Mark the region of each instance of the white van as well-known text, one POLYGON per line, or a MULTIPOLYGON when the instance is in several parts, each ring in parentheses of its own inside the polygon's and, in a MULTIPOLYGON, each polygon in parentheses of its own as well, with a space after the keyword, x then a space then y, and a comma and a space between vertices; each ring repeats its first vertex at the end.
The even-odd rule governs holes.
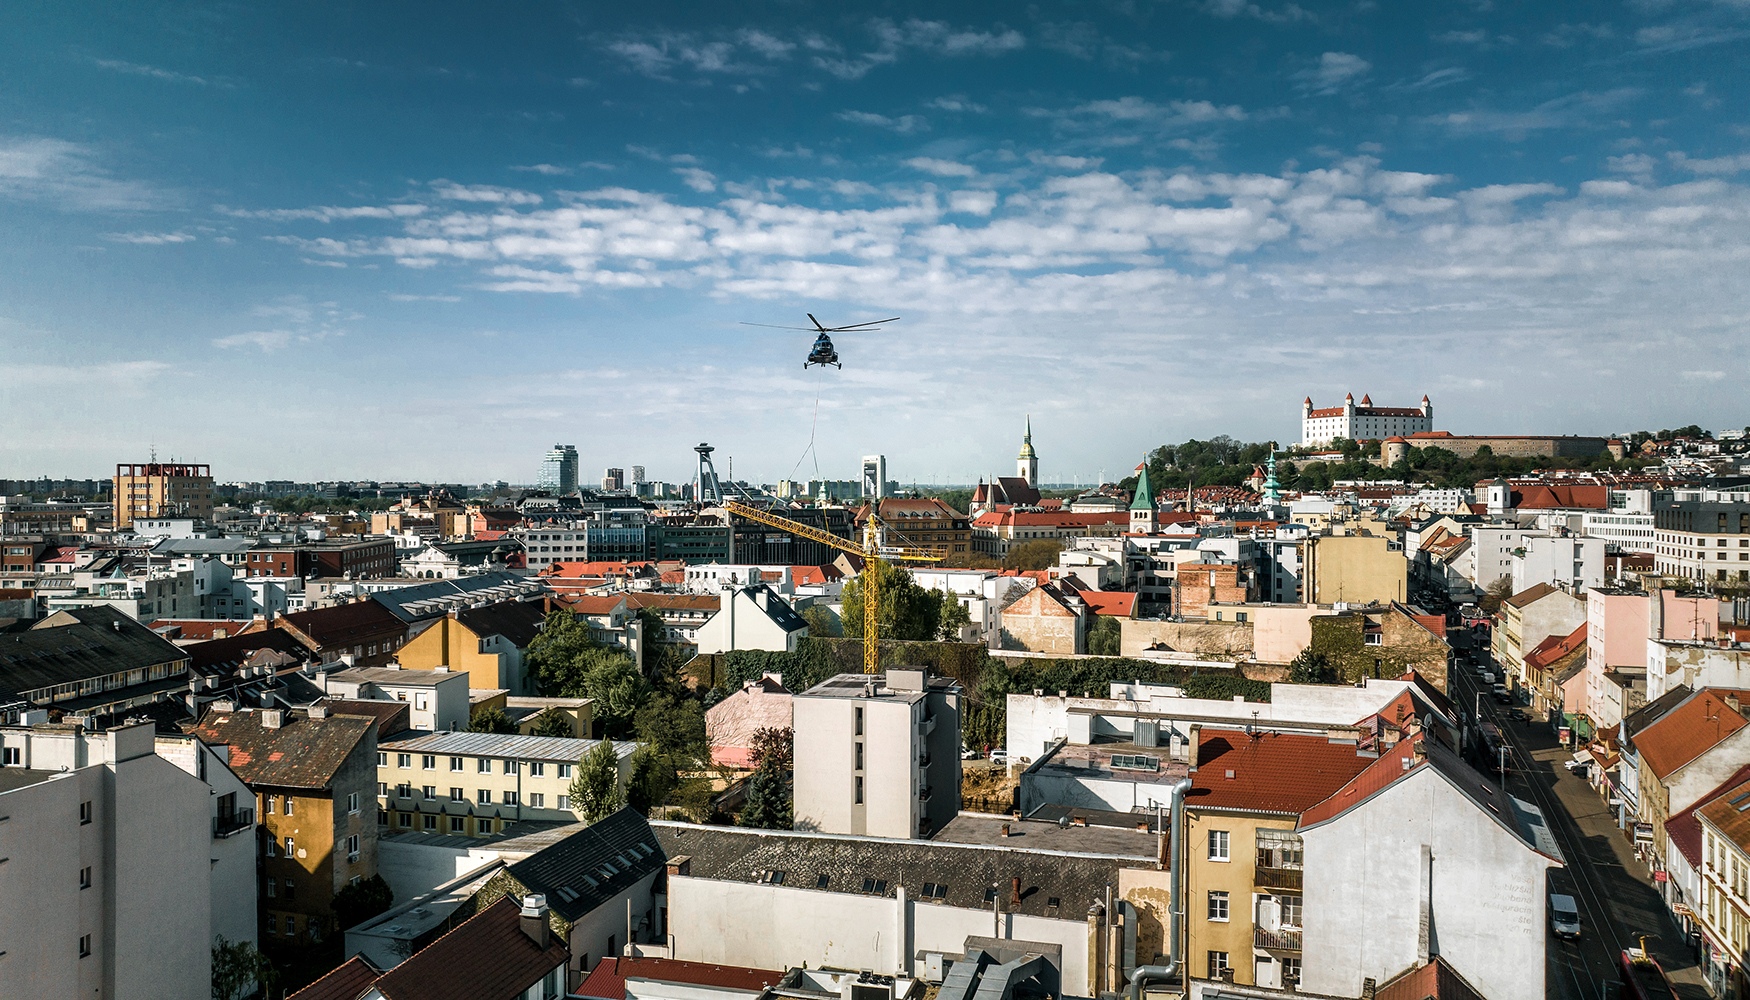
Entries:
POLYGON ((1570 895, 1552 893, 1549 897, 1548 911, 1551 930, 1557 937, 1577 940, 1581 935, 1581 923, 1575 899, 1570 895))

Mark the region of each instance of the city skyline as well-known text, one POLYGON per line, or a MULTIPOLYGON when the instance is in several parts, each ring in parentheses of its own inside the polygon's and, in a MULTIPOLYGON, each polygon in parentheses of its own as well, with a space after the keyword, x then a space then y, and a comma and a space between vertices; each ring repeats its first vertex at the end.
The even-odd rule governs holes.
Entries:
POLYGON ((710 439, 754 476, 778 479, 809 450, 854 457, 877 449, 922 480, 1010 467, 1010 427, 1029 411, 1089 467, 1123 468, 1160 441, 1213 436, 1290 440, 1298 400, 1368 392, 1384 406, 1437 398, 1440 428, 1459 433, 1579 433, 1683 424, 1698 408, 1726 427, 1750 422, 1735 374, 1744 371, 1742 272, 1750 228, 1743 76, 1750 17, 1739 5, 1607 4, 1578 21, 1560 8, 1412 12, 1359 5, 1219 2, 1094 11, 1051 3, 995 18, 977 5, 945 6, 920 19, 872 7, 810 11, 753 5, 717 15, 661 6, 597 12, 537 4, 478 20, 455 8, 374 7, 328 20, 247 9, 139 8, 87 19, 56 8, 11 11, 2 47, 16 82, 0 115, 0 217, 16 237, 0 247, 0 403, 10 435, 1 459, 13 474, 66 474, 145 454, 151 441, 245 478, 380 475, 521 480, 561 426, 580 423, 673 481, 693 442, 710 439), (802 369, 809 337, 739 323, 801 324, 809 311, 836 325, 901 315, 885 332, 837 338, 844 369, 802 369), (396 423, 443 431, 443 453, 410 453, 381 430, 396 423))

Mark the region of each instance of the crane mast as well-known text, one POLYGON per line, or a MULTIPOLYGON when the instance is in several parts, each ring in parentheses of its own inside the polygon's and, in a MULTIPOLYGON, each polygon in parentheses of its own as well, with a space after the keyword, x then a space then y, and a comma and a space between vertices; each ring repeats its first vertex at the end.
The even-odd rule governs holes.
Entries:
POLYGON ((941 557, 926 550, 899 546, 881 545, 883 524, 875 507, 871 507, 864 529, 864 541, 861 545, 817 528, 794 521, 740 502, 725 500, 722 505, 729 512, 860 557, 865 561, 861 576, 864 607, 864 674, 880 673, 879 621, 880 601, 880 572, 883 559, 922 562, 938 562, 941 557))

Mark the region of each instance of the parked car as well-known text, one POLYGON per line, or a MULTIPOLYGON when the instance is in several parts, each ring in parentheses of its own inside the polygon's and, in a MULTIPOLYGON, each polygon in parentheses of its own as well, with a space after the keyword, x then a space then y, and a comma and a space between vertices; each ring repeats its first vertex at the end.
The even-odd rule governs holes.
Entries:
POLYGON ((1503 684, 1498 683, 1493 686, 1492 694, 1496 701, 1501 704, 1510 704, 1512 701, 1512 695, 1503 684))
POLYGON ((1581 922, 1574 897, 1563 894, 1552 893, 1549 897, 1549 919, 1552 932, 1558 937, 1577 940, 1581 935, 1581 922))
POLYGON ((962 750, 961 760, 977 760, 982 759, 983 755, 979 750, 971 748, 962 750))
POLYGON ((1513 708, 1508 713, 1509 717, 1518 722, 1523 722, 1527 721, 1528 717, 1525 711, 1520 708, 1513 708))
POLYGON ((992 750, 989 754, 988 759, 992 764, 1006 766, 1009 762, 1009 758, 1005 750, 992 750))

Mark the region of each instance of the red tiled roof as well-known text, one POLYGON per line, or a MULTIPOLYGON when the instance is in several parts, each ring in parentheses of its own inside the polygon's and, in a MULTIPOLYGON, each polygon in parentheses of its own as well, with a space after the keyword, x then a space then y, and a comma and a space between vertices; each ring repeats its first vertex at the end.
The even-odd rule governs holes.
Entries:
POLYGON ((1434 954, 1428 964, 1409 970, 1377 987, 1375 1000, 1487 1000, 1467 979, 1448 964, 1443 956, 1434 954))
POLYGON ((1117 617, 1134 617, 1135 607, 1138 597, 1137 593, 1084 590, 1077 593, 1084 600, 1092 613, 1117 617))
POLYGON ((356 956, 292 995, 287 1000, 355 1000, 381 975, 361 957, 356 956))
POLYGON ((1690 863, 1699 870, 1702 864, 1703 839, 1699 820, 1695 814, 1703 807, 1726 795, 1740 785, 1750 780, 1750 764, 1746 764, 1725 781, 1703 796, 1690 806, 1669 818, 1665 824, 1668 837, 1690 863))
POLYGON ((637 610, 642 608, 704 610, 715 611, 719 609, 721 600, 718 595, 666 594, 634 592, 623 595, 629 610, 637 610))
POLYGON ((179 619, 163 618, 151 622, 149 627, 156 631, 167 628, 176 628, 176 633, 172 638, 193 642, 203 642, 213 639, 215 631, 222 629, 226 631, 226 636, 234 636, 251 623, 251 620, 197 619, 179 619))
POLYGON ((1691 762, 1747 724, 1743 716, 1726 705, 1723 695, 1734 694, 1743 699, 1750 699, 1750 692, 1709 688, 1701 691, 1645 729, 1633 734, 1634 747, 1656 776, 1663 780, 1691 762))
POLYGON ((377 720, 358 716, 334 716, 317 720, 282 711, 280 728, 264 727, 262 710, 251 709, 228 712, 210 711, 191 732, 205 743, 230 746, 229 766, 248 784, 317 789, 325 788, 361 741, 371 739, 377 720))
POLYGON ((1298 814, 1324 800, 1373 763, 1373 756, 1359 756, 1356 743, 1333 743, 1325 737, 1263 731, 1251 736, 1240 730, 1205 729, 1199 734, 1196 771, 1186 802, 1188 807, 1249 809, 1298 814))
POLYGON ((590 615, 605 615, 610 614, 624 603, 630 609, 626 595, 618 594, 601 596, 565 594, 555 598, 575 613, 590 615))
POLYGON ((1102 525, 1129 524, 1129 511, 1123 511, 1078 513, 1065 511, 1020 512, 1009 510, 985 512, 972 522, 977 527, 1035 527, 1046 526, 1062 528, 1086 528, 1102 525))
POLYGON ((503 897, 378 978, 373 985, 389 1000, 512 1000, 570 959, 570 950, 559 936, 550 934, 548 947, 541 949, 522 931, 519 905, 508 896, 503 897))
POLYGON ((1567 636, 1551 635, 1536 646, 1525 658, 1526 665, 1540 669, 1547 669, 1560 660, 1585 646, 1588 627, 1587 623, 1583 623, 1567 636))
POLYGON ((406 624, 378 601, 364 600, 335 606, 283 615, 279 620, 309 637, 321 647, 350 646, 365 640, 379 638, 388 634, 405 632, 406 624))
POLYGON ((643 575, 637 571, 648 563, 630 563, 623 561, 579 561, 577 562, 557 562, 542 570, 541 576, 576 577, 636 576, 643 575))
POLYGON ((843 573, 835 566, 830 565, 814 566, 803 566, 799 565, 791 567, 792 582, 797 586, 812 585, 821 585, 843 579, 843 573))
POLYGON ((1517 608, 1522 609, 1550 594, 1558 592, 1557 588, 1546 582, 1541 582, 1508 598, 1503 602, 1517 608))
POLYGON ((783 972, 668 959, 616 957, 601 960, 572 995, 603 1000, 626 1000, 626 979, 636 978, 662 982, 759 992, 781 980, 783 972))

